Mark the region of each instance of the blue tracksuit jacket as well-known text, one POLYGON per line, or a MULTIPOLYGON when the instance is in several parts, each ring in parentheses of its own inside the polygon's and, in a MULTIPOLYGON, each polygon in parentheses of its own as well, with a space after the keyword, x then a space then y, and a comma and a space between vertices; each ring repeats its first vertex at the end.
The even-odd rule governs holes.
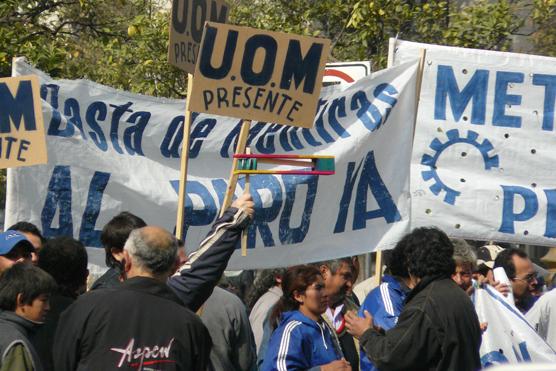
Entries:
POLYGON ((334 343, 332 335, 328 326, 324 323, 320 324, 304 315, 299 311, 292 311, 283 313, 280 324, 272 334, 264 359, 261 371, 283 371, 308 370, 312 368, 327 364, 336 360, 341 359, 341 355, 334 343))
MULTIPOLYGON (((364 310, 367 310, 373 317, 373 324, 382 328, 388 330, 394 327, 403 308, 407 293, 393 276, 388 275, 384 275, 381 285, 372 290, 365 299, 358 313, 360 317, 364 317, 364 310)), ((378 370, 369 359, 361 347, 360 358, 360 371, 376 371, 378 370)))

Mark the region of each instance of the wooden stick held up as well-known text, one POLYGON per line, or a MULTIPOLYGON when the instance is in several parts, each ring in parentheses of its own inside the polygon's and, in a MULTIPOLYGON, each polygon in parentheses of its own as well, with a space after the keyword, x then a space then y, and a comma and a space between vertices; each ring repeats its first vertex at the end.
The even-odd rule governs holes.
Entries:
POLYGON ((181 160, 180 167, 180 174, 178 198, 178 204, 176 224, 176 238, 183 239, 184 224, 186 195, 187 175, 189 155, 189 149, 191 126, 191 114, 189 110, 189 105, 193 81, 193 74, 188 74, 187 94, 186 103, 184 123, 181 160))
MULTIPOLYGON (((248 234, 248 230, 246 229, 242 231, 241 242, 241 255, 243 256, 247 256, 247 250, 248 234)), ((249 174, 245 174, 245 179, 244 192, 250 193, 250 178, 249 174)), ((245 151, 246 154, 251 154, 251 150, 248 146, 245 151)))
MULTIPOLYGON (((239 174, 235 174, 234 171, 236 169, 239 159, 235 158, 233 160, 227 189, 220 212, 220 217, 224 214, 225 210, 231 205, 239 176, 239 174)), ((243 120, 237 144, 235 154, 244 154, 246 147, 250 128, 251 124, 251 120, 243 120)))

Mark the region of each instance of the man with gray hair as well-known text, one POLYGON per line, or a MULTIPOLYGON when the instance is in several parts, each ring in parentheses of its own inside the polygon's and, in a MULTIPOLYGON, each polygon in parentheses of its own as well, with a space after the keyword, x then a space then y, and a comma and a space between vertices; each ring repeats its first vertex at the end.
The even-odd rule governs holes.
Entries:
POLYGON ((328 307, 323 317, 334 332, 345 358, 350 364, 353 371, 359 371, 359 364, 358 343, 355 342, 353 336, 346 331, 344 314, 352 310, 358 311, 359 307, 358 303, 354 303, 351 297, 353 284, 355 279, 356 268, 351 257, 346 258, 335 259, 319 263, 318 267, 323 277, 325 289, 328 297, 328 307))
POLYGON ((455 271, 452 275, 452 279, 456 282, 456 284, 470 295, 473 293, 473 284, 472 275, 476 268, 477 262, 476 254, 472 247, 463 239, 452 239, 452 241, 454 248, 453 258, 456 266, 455 271))
POLYGON ((207 369, 212 342, 206 328, 195 314, 185 307, 180 299, 167 285, 168 276, 176 269, 178 243, 174 236, 160 227, 148 226, 132 231, 124 247, 124 271, 126 279, 120 287, 93 291, 81 297, 62 314, 54 343, 53 353, 55 370, 73 370, 77 369, 102 370, 121 368, 141 369, 148 367, 159 370, 202 370, 207 369))

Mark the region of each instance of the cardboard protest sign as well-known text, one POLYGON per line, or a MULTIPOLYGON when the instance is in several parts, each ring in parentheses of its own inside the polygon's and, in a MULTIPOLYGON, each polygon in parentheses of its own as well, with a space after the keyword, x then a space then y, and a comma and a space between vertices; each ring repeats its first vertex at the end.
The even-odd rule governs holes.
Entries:
POLYGON ((251 28, 219 24, 208 22, 205 27, 199 59, 195 71, 190 109, 194 111, 308 128, 313 126, 326 61, 330 47, 330 40, 261 30, 251 28))
POLYGON ((196 61, 203 32, 203 26, 207 20, 223 23, 226 23, 229 12, 229 7, 223 0, 173 0, 170 24, 170 32, 168 52, 168 59, 169 63, 189 73, 194 73, 196 61))
POLYGON ((37 76, 22 76, 20 77, 4 78, 0 79, 0 168, 27 166, 47 163, 47 154, 39 88, 39 82, 37 76))

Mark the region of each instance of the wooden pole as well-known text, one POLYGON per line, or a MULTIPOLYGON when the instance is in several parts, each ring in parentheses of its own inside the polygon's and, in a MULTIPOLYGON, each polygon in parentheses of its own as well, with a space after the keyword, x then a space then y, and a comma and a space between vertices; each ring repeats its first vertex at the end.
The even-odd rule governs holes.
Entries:
POLYGON ((418 111, 420 100, 420 94, 424 69, 425 62, 426 56, 426 49, 422 48, 420 51, 419 57, 420 57, 418 70, 417 75, 416 87, 415 110, 415 117, 413 125, 413 139, 415 136, 416 128, 418 111))
MULTIPOLYGON (((420 98, 420 90, 421 90, 424 67, 426 55, 426 49, 420 49, 420 58, 417 76, 415 96, 415 119, 413 125, 413 137, 415 134, 415 128, 417 120, 417 116, 420 98)), ((382 276, 382 251, 377 251, 375 265, 375 277, 377 285, 380 285, 382 276)), ((393 57, 388 59, 388 67, 392 67, 393 61, 393 57)))
POLYGON ((180 176, 178 198, 178 204, 176 224, 176 238, 183 239, 184 224, 186 195, 187 174, 189 155, 189 149, 191 126, 191 114, 189 110, 189 105, 193 81, 193 74, 188 74, 187 91, 186 104, 184 122, 183 136, 180 169, 180 176))
POLYGON ((380 250, 376 252, 375 270, 375 274, 376 286, 378 286, 381 284, 382 274, 382 251, 380 250))
POLYGON ((416 91, 416 102, 415 113, 414 132, 415 135, 415 127, 417 120, 417 116, 420 99, 420 94, 422 83, 423 74, 424 70, 424 66, 426 57, 426 49, 421 49, 420 52, 420 57, 419 66, 417 74, 416 91))
MULTIPOLYGON (((236 187, 239 175, 234 173, 235 168, 236 170, 238 159, 234 157, 232 164, 229 180, 226 193, 223 202, 220 212, 220 217, 224 214, 225 210, 231 205, 233 197, 236 187)), ((244 154, 246 149, 247 141, 251 124, 251 120, 243 120, 237 144, 235 154, 244 154)))
MULTIPOLYGON (((242 231, 241 242, 241 255, 243 256, 247 256, 247 250, 248 234, 248 230, 246 229, 242 231)), ((244 192, 250 193, 250 178, 249 174, 245 174, 245 179, 244 192)), ((245 151, 245 154, 251 154, 251 150, 248 146, 245 151)))

